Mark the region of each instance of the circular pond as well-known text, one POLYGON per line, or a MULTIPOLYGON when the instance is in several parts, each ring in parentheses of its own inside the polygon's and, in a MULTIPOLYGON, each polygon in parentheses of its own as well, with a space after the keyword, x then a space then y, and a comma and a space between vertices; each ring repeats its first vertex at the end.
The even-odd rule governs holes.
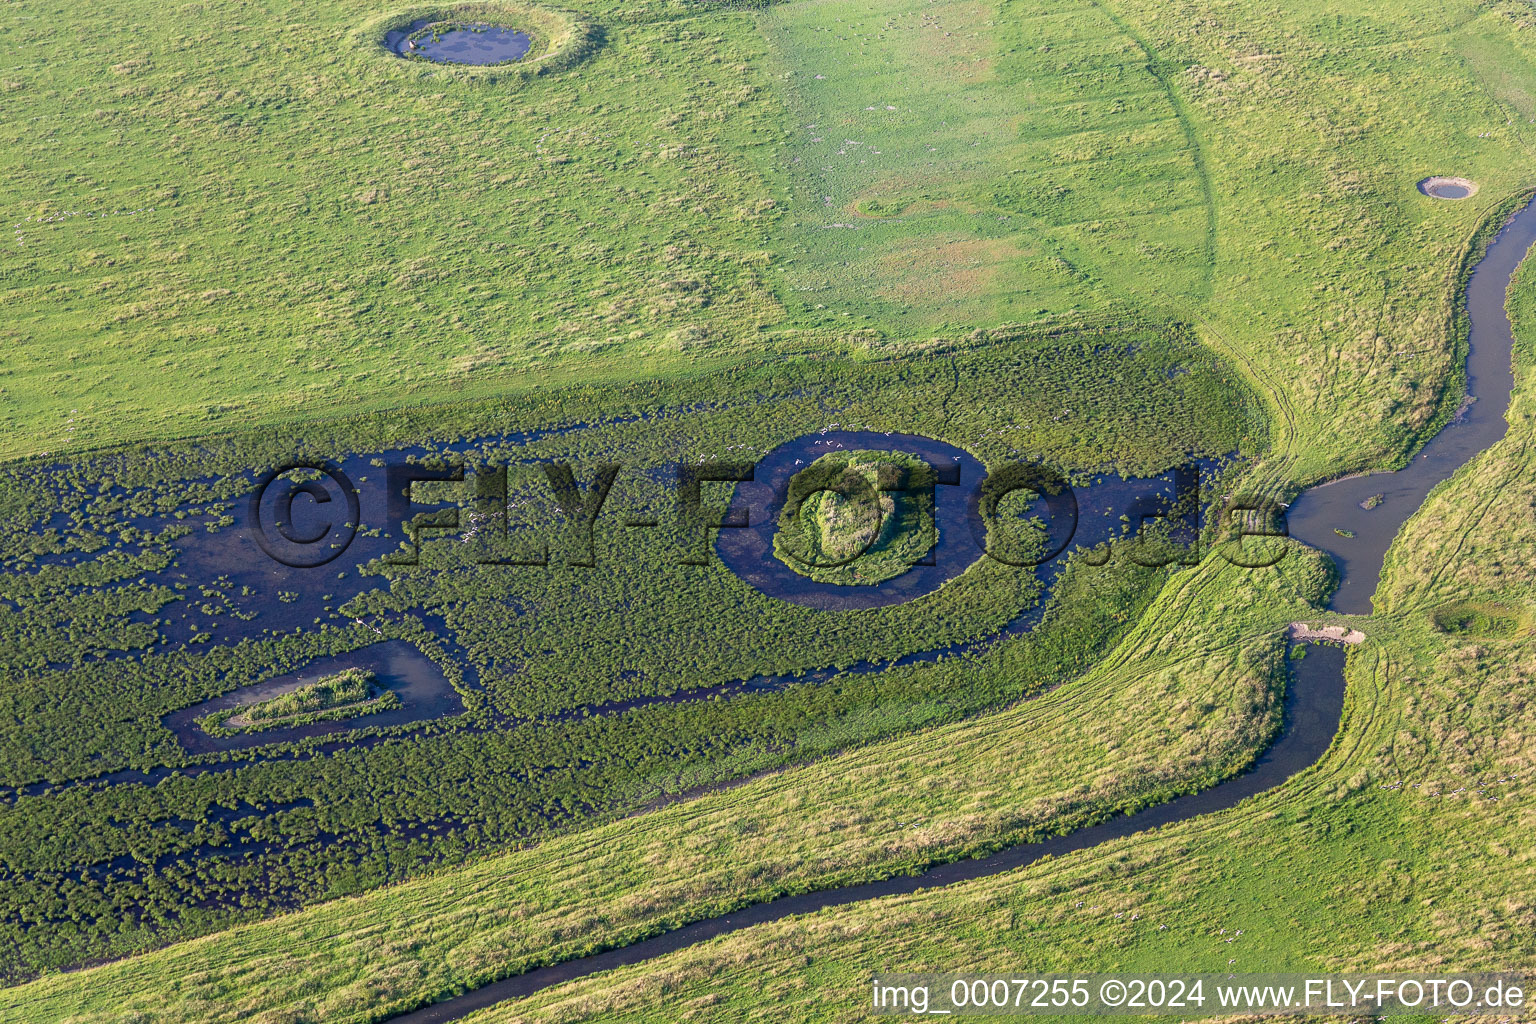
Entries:
POLYGON ((827 610, 867 609, 902 603, 936 590, 984 554, 970 529, 965 490, 986 474, 983 465, 965 450, 924 436, 858 431, 827 431, 786 442, 757 460, 753 481, 737 484, 731 510, 737 513, 750 509, 750 527, 720 531, 714 549, 729 570, 766 594, 797 604, 827 610), (934 466, 958 467, 960 486, 937 486, 930 521, 936 543, 923 548, 929 556, 893 575, 861 586, 848 586, 849 579, 825 578, 775 554, 775 542, 790 490, 790 481, 812 463, 837 452, 898 451, 934 466))
MULTIPOLYGON (((1010 552, 1022 556, 1022 562, 1004 562, 1034 575, 1048 591, 1066 560, 1059 557, 1069 545, 1086 550, 1123 536, 1123 524, 1162 514, 1178 489, 1170 474, 1126 480, 1109 474, 1069 490, 1066 504, 1053 505, 1053 500, 1000 506, 983 516, 981 482, 989 476, 979 459, 959 447, 920 435, 830 429, 783 443, 757 460, 753 479, 736 485, 729 512, 750 525, 718 531, 713 548, 727 570, 770 597, 821 610, 861 610, 901 604, 930 593, 961 574, 987 552, 987 516, 1026 521, 1038 515, 1048 524, 1049 552, 1010 552), (842 565, 818 566, 817 561, 841 562, 841 558, 819 559, 812 550, 787 548, 779 536, 781 526, 797 517, 804 507, 785 517, 785 506, 796 493, 790 482, 827 455, 883 460, 893 452, 926 464, 937 472, 931 506, 918 507, 913 530, 894 530, 891 540, 904 537, 915 544, 883 548, 891 558, 883 566, 876 533, 857 539, 858 561, 876 572, 861 580, 839 575, 842 565)), ((1022 614, 1008 630, 1031 629, 1036 618, 1022 614)), ((814 513, 808 525, 819 532, 823 524, 814 513)), ((859 498, 857 485, 843 498, 859 498)), ((1208 471, 1215 463, 1200 461, 1201 471, 1208 471)), ((808 487, 798 497, 810 497, 808 487)))
POLYGON ((518 61, 528 53, 532 43, 530 36, 522 31, 501 25, 422 19, 386 33, 384 44, 394 54, 406 58, 421 58, 434 62, 484 66, 518 61))
POLYGON ((1476 193, 1478 187, 1476 183, 1466 178, 1436 176, 1421 180, 1417 186, 1422 194, 1435 198, 1449 200, 1465 199, 1476 193))

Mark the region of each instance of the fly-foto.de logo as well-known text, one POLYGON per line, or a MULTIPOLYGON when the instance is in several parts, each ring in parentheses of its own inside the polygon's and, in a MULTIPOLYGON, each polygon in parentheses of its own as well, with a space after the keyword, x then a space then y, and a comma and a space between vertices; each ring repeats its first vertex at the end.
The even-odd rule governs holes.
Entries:
POLYGON ((488 566, 599 566, 604 530, 650 531, 673 564, 706 566, 721 531, 759 531, 777 559, 807 577, 830 583, 875 583, 948 557, 1032 569, 1072 551, 1096 566, 1118 557, 1146 566, 1192 564, 1200 559, 1202 538, 1235 565, 1272 565, 1288 549, 1242 541, 1285 536, 1283 509, 1273 503, 1226 500, 1216 534, 1202 530, 1201 469, 1194 463, 1143 481, 1112 481, 1119 488, 1111 499, 1094 480, 1074 486, 1061 471, 1035 462, 1016 461, 985 468, 974 462, 939 461, 903 451, 838 452, 777 467, 750 461, 700 461, 630 470, 613 461, 578 467, 566 461, 494 465, 447 461, 401 461, 355 483, 339 466, 322 460, 301 461, 266 472, 249 498, 248 528, 266 556, 291 568, 321 568, 344 553, 358 534, 365 489, 382 489, 367 503, 384 514, 378 531, 400 542, 382 558, 392 565, 421 565, 426 541, 453 537, 472 545, 472 562, 488 566), (627 475, 667 493, 642 503, 619 497, 627 475), (531 494, 540 499, 544 519, 530 522, 524 510, 531 494))

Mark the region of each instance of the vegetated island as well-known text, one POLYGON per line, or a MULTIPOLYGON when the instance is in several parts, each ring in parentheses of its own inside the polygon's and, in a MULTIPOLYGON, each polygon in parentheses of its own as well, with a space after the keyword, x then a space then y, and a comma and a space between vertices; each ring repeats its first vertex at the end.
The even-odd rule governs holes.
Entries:
POLYGON ((934 472, 925 462, 908 454, 892 451, 859 450, 832 453, 819 458, 793 478, 774 542, 774 555, 796 572, 822 583, 869 586, 904 574, 938 543, 932 488, 921 485, 934 472))
POLYGON ((283 726, 288 727, 371 714, 402 707, 398 694, 381 687, 372 671, 353 667, 345 669, 293 690, 256 703, 228 708, 199 719, 199 725, 210 734, 225 736, 283 726))

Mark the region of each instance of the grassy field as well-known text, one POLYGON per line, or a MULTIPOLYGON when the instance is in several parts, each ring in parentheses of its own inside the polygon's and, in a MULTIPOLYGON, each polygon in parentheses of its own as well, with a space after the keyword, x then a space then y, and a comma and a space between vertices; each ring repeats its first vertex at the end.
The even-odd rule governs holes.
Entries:
POLYGON ((684 346, 711 337, 751 339, 783 317, 761 270, 778 188, 751 153, 775 144, 780 110, 756 72, 765 47, 747 31, 727 32, 740 16, 690 5, 640 4, 604 21, 605 46, 575 69, 523 81, 439 69, 395 58, 356 31, 381 13, 371 5, 281 5, 258 12, 231 3, 162 19, 155 9, 123 2, 85 12, 27 3, 10 12, 5 33, 6 103, 28 116, 6 119, 1 203, 9 219, 3 276, 7 455, 64 451, 140 438, 208 434, 249 420, 322 419, 354 408, 422 404, 457 395, 492 394, 561 378, 679 368, 684 346))
MULTIPOLYGON (((0 480, 4 554, 5 785, 187 762, 157 719, 170 709, 374 637, 316 628, 223 650, 200 631, 228 608, 221 580, 199 580, 202 614, 172 638, 153 621, 192 594, 150 581, 176 554, 130 520, 188 506, 217 519, 240 471, 289 454, 382 451, 525 426, 616 419, 573 446, 535 449, 590 465, 621 453, 647 464, 816 429, 831 408, 883 429, 926 431, 996 460, 1020 444, 1080 471, 1163 469, 1189 448, 1263 451, 1248 484, 1281 489, 1399 459, 1458 403, 1456 281, 1480 219, 1530 180, 1536 112, 1536 18, 1524 4, 1068 3, 812 0, 754 8, 657 1, 576 4, 601 45, 545 75, 472 75, 388 58, 360 28, 382 12, 354 5, 185 8, 169 19, 122 0, 86 9, 14 3, 0 34, 0 82, 17 117, 0 122, 0 202, 14 226, 0 238, 0 453, 77 462, 56 481, 22 466, 0 480), (1413 191, 1427 174, 1463 174, 1482 186, 1473 200, 1437 203, 1413 191), (86 462, 78 453, 133 439, 156 447, 86 462), (1267 430, 1243 410, 1237 372, 1266 405, 1267 430), (1235 369, 1197 358, 1176 319, 1235 369), (67 497, 73 541, 50 514, 67 497), (142 654, 125 672, 99 656, 142 654)), ((1244 767, 1275 730, 1284 625, 1317 615, 1327 569, 1297 550, 1274 570, 1242 571, 1215 560, 1080 596, 1057 638, 758 698, 582 717, 548 732, 435 733, 301 766, 276 761, 215 778, 17 798, 0 811, 4 960, 18 977, 216 931, 126 960, 0 989, 0 1016, 30 1021, 361 1020, 779 894, 876 877, 1063 830, 1209 784, 1244 767), (243 861, 164 870, 164 856, 274 842, 243 861), (649 801, 759 771, 740 787, 625 818, 649 801), (251 800, 271 821, 226 830, 251 800), (446 817, 473 827, 454 840, 429 831, 446 817), (372 838, 341 858, 338 833, 372 838)), ((861 1020, 866 976, 883 967, 1042 969, 1518 966, 1532 961, 1530 625, 1536 529, 1528 460, 1536 271, 1515 289, 1520 387, 1509 436, 1432 497, 1393 550, 1366 645, 1351 657, 1345 727, 1325 761, 1281 789, 1227 812, 966 886, 769 925, 489 1012, 483 1020, 861 1020)), ((474 722, 699 690, 749 671, 789 671, 979 637, 1025 606, 1028 588, 948 587, 910 609, 823 626, 716 572, 702 604, 672 577, 535 578, 515 603, 462 565, 385 571, 390 591, 324 613, 395 618, 390 633, 428 646, 440 618, 485 684, 462 686, 474 722)))
POLYGON ((866 0, 816 0, 771 7, 761 22, 791 88, 786 103, 798 121, 787 140, 792 200, 782 229, 787 293, 828 318, 850 317, 898 337, 968 330, 1008 321, 1029 321, 1070 309, 1147 305, 1154 296, 1193 304, 1210 293, 1209 199, 1176 109, 1133 40, 1091 2, 1037 8, 1013 3, 870 3, 866 0))
POLYGON ((941 4, 824 0, 754 9, 688 3, 580 4, 576 14, 601 28, 601 45, 563 71, 497 78, 397 61, 368 41, 379 11, 347 4, 247 10, 216 3, 164 20, 121 0, 86 9, 15 5, 0 66, 12 118, 0 130, 0 203, 14 227, 0 242, 0 407, 7 455, 61 454, 131 439, 208 434, 237 426, 679 370, 750 354, 911 347, 1004 324, 1177 308, 1248 367, 1288 431, 1273 472, 1299 482, 1399 456, 1435 417, 1452 368, 1450 289, 1458 249, 1485 206, 1514 189, 1531 152, 1529 13, 1513 3, 1406 11, 1384 1, 1336 13, 1325 4, 1205 9, 1119 4, 941 4), (1463 173, 1483 185, 1472 202, 1434 203, 1412 189, 1428 173, 1463 173))

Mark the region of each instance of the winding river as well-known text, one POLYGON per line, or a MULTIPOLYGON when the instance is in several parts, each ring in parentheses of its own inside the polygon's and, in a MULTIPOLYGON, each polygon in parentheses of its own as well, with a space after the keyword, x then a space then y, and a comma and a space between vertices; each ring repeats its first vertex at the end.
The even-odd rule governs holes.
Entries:
MULTIPOLYGON (((942 886, 1013 870, 1045 857, 1059 855, 1223 809, 1280 784, 1315 763, 1330 746, 1340 724, 1345 690, 1343 650, 1327 646, 1313 648, 1306 658, 1294 662, 1281 734, 1248 771, 1206 790, 1042 842, 1017 845, 984 857, 938 865, 921 873, 781 898, 686 926, 624 947, 526 972, 390 1019, 393 1024, 442 1024, 494 1004, 609 969, 638 963, 750 926, 831 907, 942 886)), ((1368 615, 1386 550, 1404 522, 1417 509, 1432 488, 1503 436, 1508 426, 1504 418, 1512 389, 1512 331, 1504 305, 1509 280, 1536 239, 1536 206, 1527 201, 1508 221, 1477 265, 1467 286, 1466 303, 1470 319, 1467 384, 1470 400, 1460 416, 1434 438, 1400 471, 1351 478, 1311 489, 1293 504, 1288 518, 1291 536, 1329 552, 1338 562, 1342 580, 1331 604, 1335 611, 1368 615)), ((941 565, 932 576, 944 577, 941 565)))
POLYGON ((1364 615, 1372 612, 1372 598, 1388 548, 1406 519, 1416 512, 1430 491, 1476 455, 1503 438, 1508 426, 1505 416, 1513 383, 1511 359, 1513 338, 1504 302, 1510 279, 1536 239, 1536 205, 1526 205, 1516 213, 1495 238, 1469 278, 1465 297, 1470 323, 1466 376, 1469 400, 1459 415, 1416 454, 1402 471, 1354 476, 1305 491, 1286 513, 1290 535, 1311 546, 1328 552, 1338 564, 1342 581, 1330 604, 1338 612, 1364 615))

